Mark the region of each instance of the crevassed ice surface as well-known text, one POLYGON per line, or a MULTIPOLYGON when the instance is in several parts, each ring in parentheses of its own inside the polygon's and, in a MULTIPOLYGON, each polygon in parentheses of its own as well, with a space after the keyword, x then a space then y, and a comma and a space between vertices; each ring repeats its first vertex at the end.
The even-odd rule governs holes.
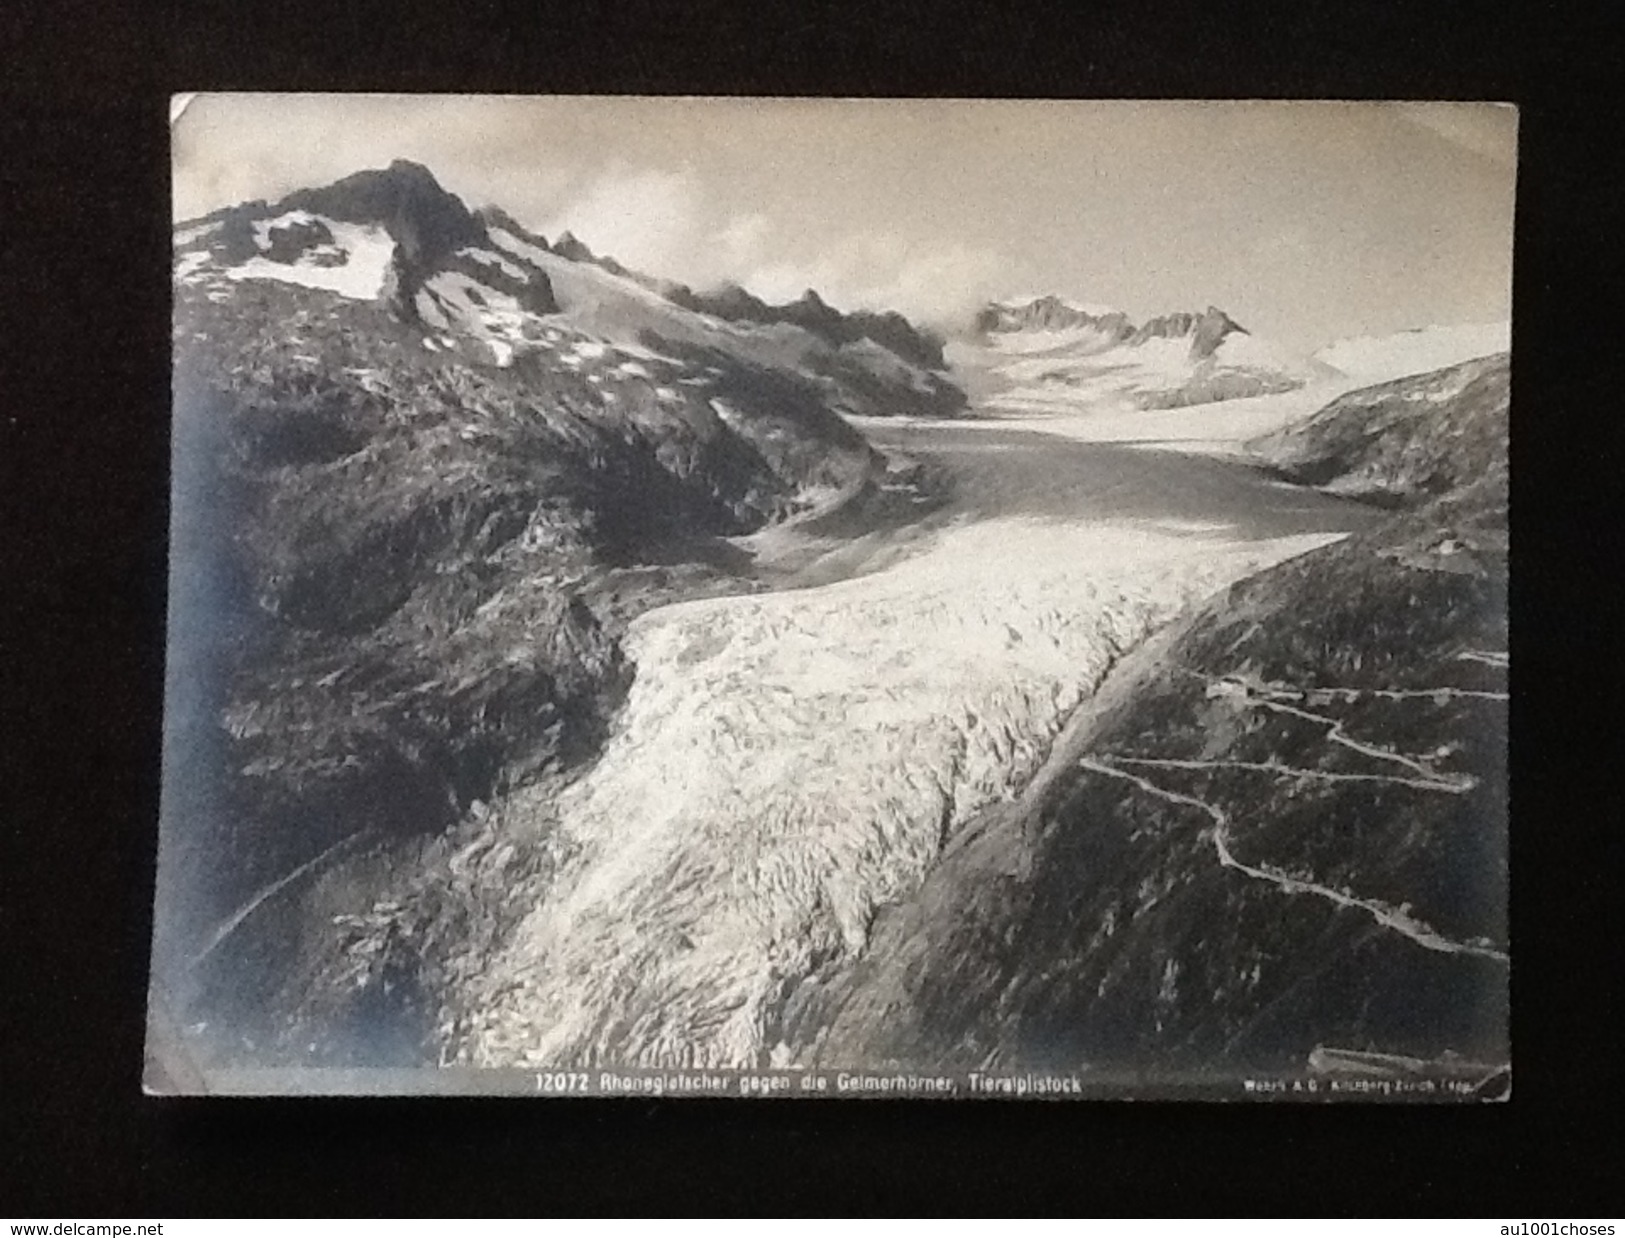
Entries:
POLYGON ((1232 542, 1186 529, 1106 522, 1077 525, 1021 517, 950 527, 921 555, 884 572, 814 589, 680 604, 643 615, 627 638, 639 671, 617 731, 598 764, 557 803, 568 863, 485 977, 463 1056, 476 1064, 755 1066, 770 1049, 763 1031, 786 982, 863 948, 875 909, 912 893, 957 823, 988 803, 1013 796, 1041 764, 1050 741, 1119 655, 1195 600, 1263 566, 1331 540, 1323 533, 1232 542))

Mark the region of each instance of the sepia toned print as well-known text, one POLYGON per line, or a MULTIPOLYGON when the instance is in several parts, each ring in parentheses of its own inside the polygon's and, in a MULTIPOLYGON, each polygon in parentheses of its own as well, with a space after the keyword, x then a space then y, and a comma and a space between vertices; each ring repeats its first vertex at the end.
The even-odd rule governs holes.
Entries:
POLYGON ((522 1094, 1463 1101, 1508 1095, 1506 503, 1515 111, 1496 104, 1170 103, 201 95, 174 106, 174 451, 169 670, 147 1083, 154 1092, 518 1092, 522 1094))

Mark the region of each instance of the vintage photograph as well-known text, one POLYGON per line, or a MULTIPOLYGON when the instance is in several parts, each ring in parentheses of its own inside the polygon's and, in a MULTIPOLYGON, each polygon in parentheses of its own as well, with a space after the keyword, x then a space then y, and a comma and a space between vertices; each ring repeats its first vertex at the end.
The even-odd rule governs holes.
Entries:
POLYGON ((432 1093, 1482 1103, 1509 1096, 1507 504, 1516 109, 1499 103, 1184 102, 204 94, 173 98, 173 472, 163 779, 145 1083, 154 1094, 432 1093))

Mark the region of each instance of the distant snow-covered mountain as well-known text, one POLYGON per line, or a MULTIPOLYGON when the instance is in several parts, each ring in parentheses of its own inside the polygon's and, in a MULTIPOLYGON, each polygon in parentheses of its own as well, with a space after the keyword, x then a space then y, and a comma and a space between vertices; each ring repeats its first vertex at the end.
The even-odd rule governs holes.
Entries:
POLYGON ((1510 323, 1504 321, 1484 324, 1434 325, 1378 336, 1349 337, 1336 341, 1314 353, 1315 359, 1363 383, 1384 382, 1409 375, 1425 373, 1510 350, 1510 323))
POLYGON ((973 343, 956 350, 955 359, 977 376, 976 384, 989 406, 1016 409, 1061 408, 1170 408, 1288 391, 1338 374, 1332 366, 1258 338, 1218 307, 1160 315, 1137 325, 1122 311, 1052 296, 990 303, 975 317, 973 343))
POLYGON ((1099 304, 1083 303, 1051 294, 1045 294, 989 303, 977 316, 976 329, 981 332, 1055 331, 1073 329, 1094 329, 1110 334, 1116 334, 1118 320, 1127 325, 1127 317, 1115 308, 1099 304))

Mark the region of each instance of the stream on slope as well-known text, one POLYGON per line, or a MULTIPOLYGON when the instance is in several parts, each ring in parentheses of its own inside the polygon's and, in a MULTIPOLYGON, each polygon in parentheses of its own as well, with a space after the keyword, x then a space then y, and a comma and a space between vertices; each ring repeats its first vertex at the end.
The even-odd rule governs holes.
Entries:
POLYGON ((1223 448, 1313 409, 1314 392, 1125 418, 1032 416, 970 422, 866 421, 862 427, 883 450, 928 462, 952 479, 952 502, 898 559, 876 544, 867 572, 848 546, 842 579, 802 588, 681 603, 646 613, 632 624, 625 644, 638 673, 613 736, 598 761, 548 806, 548 826, 567 858, 494 958, 462 995, 455 1059, 478 1065, 760 1066, 779 1059, 764 1033, 784 992, 803 976, 861 953, 876 909, 911 895, 959 824, 986 805, 1015 796, 1042 763, 1053 738, 1118 658, 1193 603, 1238 579, 1352 531, 1373 516, 1369 509, 1269 480, 1223 448))

